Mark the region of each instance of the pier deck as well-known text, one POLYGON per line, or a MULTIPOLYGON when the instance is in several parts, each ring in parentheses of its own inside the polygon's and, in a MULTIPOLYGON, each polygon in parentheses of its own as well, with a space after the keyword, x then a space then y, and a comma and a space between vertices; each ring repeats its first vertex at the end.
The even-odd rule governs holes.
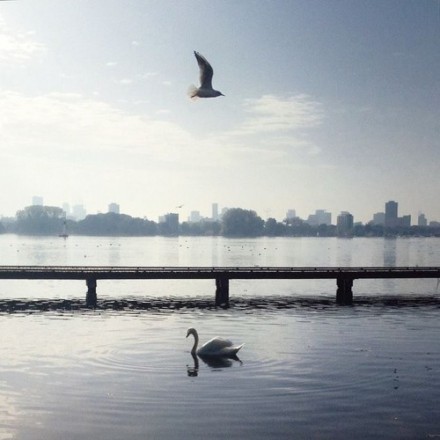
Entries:
POLYGON ((217 305, 227 306, 229 302, 229 280, 238 279, 336 279, 337 288, 336 293, 336 301, 341 304, 351 304, 353 299, 352 285, 354 279, 403 278, 440 278, 440 267, 295 267, 157 267, 63 266, 0 266, 0 279, 34 279, 85 280, 88 288, 86 299, 87 304, 91 306, 96 305, 97 297, 96 289, 98 280, 163 279, 213 279, 216 283, 215 301, 217 305))

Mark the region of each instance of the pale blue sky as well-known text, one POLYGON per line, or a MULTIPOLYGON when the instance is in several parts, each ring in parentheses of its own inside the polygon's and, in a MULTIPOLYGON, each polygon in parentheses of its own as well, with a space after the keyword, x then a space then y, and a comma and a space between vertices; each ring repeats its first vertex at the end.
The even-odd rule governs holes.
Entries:
POLYGON ((40 0, 36 2, 18 1, 0 3, 0 145, 1 175, 0 215, 14 215, 17 210, 29 204, 33 195, 43 196, 45 204, 61 206, 63 202, 84 204, 89 213, 106 212, 109 202, 119 202, 123 213, 154 219, 182 204, 181 217, 183 221, 193 209, 210 216, 212 201, 222 206, 254 209, 263 217, 274 216, 281 221, 290 207, 302 218, 320 208, 333 212, 333 220, 341 210, 349 210, 357 220, 367 221, 391 199, 399 201, 399 214, 412 214, 414 223, 420 210, 431 220, 440 220, 440 0, 320 0, 250 1, 40 0), (214 66, 214 86, 227 96, 193 102, 185 95, 189 85, 198 81, 198 68, 192 50, 200 51, 214 66))

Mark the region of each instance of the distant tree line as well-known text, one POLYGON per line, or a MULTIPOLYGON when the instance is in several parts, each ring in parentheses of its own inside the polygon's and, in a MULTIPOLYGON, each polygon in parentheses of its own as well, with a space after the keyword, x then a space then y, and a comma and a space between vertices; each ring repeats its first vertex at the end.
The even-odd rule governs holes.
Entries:
MULTIPOLYGON (((309 237, 313 236, 328 237, 338 236, 337 226, 321 224, 317 226, 313 226, 298 218, 288 219, 280 222, 273 218, 263 220, 255 211, 238 208, 229 209, 223 216, 221 221, 204 220, 196 223, 186 222, 178 224, 177 230, 166 223, 157 223, 151 220, 133 217, 123 214, 110 213, 91 215, 80 221, 66 220, 64 211, 60 208, 47 206, 29 206, 17 212, 15 219, 4 224, 0 223, 0 233, 13 233, 27 235, 61 235, 65 230, 70 235, 113 236, 143 236, 168 235, 246 237, 268 236, 273 237, 309 237)), ((397 236, 440 236, 440 227, 421 227, 417 226, 389 228, 369 223, 365 225, 356 224, 347 236, 374 237, 397 236)))

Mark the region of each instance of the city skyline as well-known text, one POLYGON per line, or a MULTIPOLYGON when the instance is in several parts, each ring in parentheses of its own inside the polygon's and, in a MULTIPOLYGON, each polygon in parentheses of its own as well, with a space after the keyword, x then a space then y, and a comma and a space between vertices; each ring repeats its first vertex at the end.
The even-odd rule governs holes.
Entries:
MULTIPOLYGON (((298 215, 296 209, 292 208, 286 208, 285 215, 280 218, 270 216, 266 217, 254 210, 259 216, 265 220, 269 218, 274 218, 278 221, 291 220, 296 218, 302 220, 311 225, 317 226, 321 224, 334 225, 338 225, 341 220, 346 226, 348 220, 351 225, 358 223, 366 224, 369 223, 391 227, 396 227, 401 226, 405 227, 413 225, 426 226, 431 222, 435 224, 439 223, 439 219, 428 219, 423 211, 418 211, 417 216, 406 213, 398 217, 399 207, 399 202, 392 200, 383 203, 384 211, 379 211, 371 214, 370 219, 363 221, 356 218, 356 214, 347 210, 343 210, 338 213, 333 212, 323 209, 316 209, 311 213, 303 216, 298 215)), ((180 211, 184 205, 177 206, 175 210, 163 213, 155 219, 145 214, 139 217, 158 222, 163 222, 167 216, 178 214, 180 222, 189 222, 195 223, 206 220, 219 220, 228 209, 240 207, 223 207, 217 202, 211 202, 211 215, 205 215, 200 211, 192 208, 186 218, 180 211)), ((85 205, 73 205, 71 209, 70 204, 65 202, 61 205, 48 205, 44 203, 44 197, 40 196, 32 196, 32 204, 27 206, 35 205, 48 206, 56 206, 62 208, 65 213, 66 217, 75 220, 81 220, 88 215, 94 215, 103 213, 102 211, 92 212, 87 212, 85 205)), ((121 209, 120 203, 111 202, 107 204, 107 213, 123 214, 137 217, 121 209)), ((0 215, 0 220, 5 216, 0 215)))
POLYGON ((155 2, 108 0, 78 2, 41 0, 37 2, 0 2, 0 131, 1 187, 0 214, 12 217, 35 194, 43 194, 48 205, 83 205, 91 212, 106 212, 108 203, 116 200, 130 216, 157 218, 183 204, 181 215, 186 218, 193 209, 209 213, 212 199, 225 206, 253 209, 264 217, 282 218, 291 206, 302 219, 320 207, 336 215, 344 210, 353 213, 357 221, 366 222, 383 207, 377 200, 398 200, 401 212, 410 214, 414 220, 421 210, 428 219, 440 219, 440 204, 438 200, 440 151, 438 134, 440 115, 440 19, 437 0, 384 0, 376 3, 359 0, 277 0, 275 8, 272 2, 219 0, 207 2, 155 2), (216 99, 191 101, 186 94, 189 84, 198 84, 198 68, 192 51, 196 50, 205 56, 215 68, 214 82, 226 96, 216 99))

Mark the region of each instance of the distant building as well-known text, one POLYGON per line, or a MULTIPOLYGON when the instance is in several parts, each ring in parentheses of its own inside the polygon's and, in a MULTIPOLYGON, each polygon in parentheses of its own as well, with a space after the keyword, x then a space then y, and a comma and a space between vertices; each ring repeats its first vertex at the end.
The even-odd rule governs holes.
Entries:
POLYGON ((120 212, 120 205, 116 203, 110 203, 108 206, 108 212, 111 213, 119 214, 120 212))
POLYGON ((411 215, 405 215, 399 218, 398 219, 398 225, 402 227, 410 227, 411 225, 411 215))
POLYGON ((394 227, 398 226, 398 203, 394 201, 388 201, 385 205, 385 226, 388 227, 394 227))
POLYGON ((177 235, 179 231, 179 214, 175 213, 169 213, 165 215, 160 217, 159 218, 159 222, 166 225, 166 228, 165 233, 173 235, 177 235))
POLYGON ((428 222, 426 218, 425 214, 421 213, 418 216, 418 226, 427 226, 428 224, 428 222))
POLYGON ((81 204, 77 204, 79 205, 74 205, 72 209, 72 213, 71 215, 73 219, 77 220, 81 220, 85 218, 87 214, 85 209, 83 205, 81 204))
POLYGON ((398 203, 394 201, 390 201, 385 204, 385 226, 390 228, 397 227, 411 227, 411 215, 405 215, 401 217, 398 217, 398 203))
POLYGON ((212 220, 215 221, 219 220, 219 214, 218 207, 218 203, 213 203, 212 206, 212 220))
POLYGON ((197 223, 201 221, 202 218, 199 211, 191 211, 189 218, 189 222, 193 223, 197 223))
POLYGON ((63 203, 62 208, 64 212, 66 217, 70 216, 71 212, 70 211, 70 205, 67 203, 63 203))
POLYGON ((383 212, 378 212, 373 215, 373 219, 372 222, 374 225, 384 225, 385 223, 385 213, 383 212))
POLYGON ((42 206, 44 205, 43 201, 44 203, 43 197, 39 196, 33 196, 32 199, 32 205, 35 206, 42 206))
POLYGON ((353 230, 354 220, 353 215, 348 212, 344 211, 338 215, 337 220, 337 229, 338 235, 342 235, 342 236, 351 234, 352 230, 353 230))
POLYGON ((313 214, 309 215, 307 220, 306 221, 309 225, 316 226, 323 225, 321 224, 327 225, 331 225, 331 213, 321 209, 317 210, 316 210, 315 214, 313 214))
POLYGON ((296 218, 296 210, 294 209, 288 209, 286 215, 286 219, 292 219, 296 218))

